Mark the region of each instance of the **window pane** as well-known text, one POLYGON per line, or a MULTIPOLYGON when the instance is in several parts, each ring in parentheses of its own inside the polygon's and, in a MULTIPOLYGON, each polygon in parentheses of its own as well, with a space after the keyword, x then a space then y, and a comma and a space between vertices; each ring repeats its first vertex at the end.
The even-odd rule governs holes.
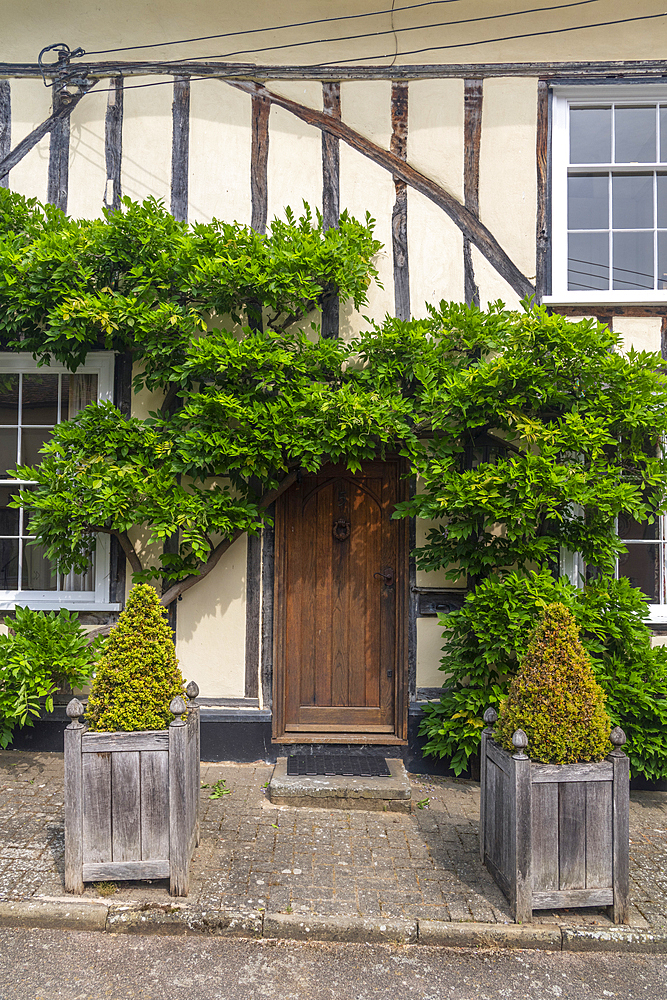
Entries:
POLYGON ((637 587, 641 589, 650 603, 660 603, 659 590, 659 557, 662 547, 661 545, 631 545, 626 554, 619 557, 619 576, 627 578, 633 587, 637 587))
POLYGON ((44 557, 44 547, 25 540, 23 547, 23 567, 22 590, 43 591, 53 591, 57 590, 56 575, 52 571, 52 563, 44 557))
POLYGON ((8 472, 16 468, 17 462, 17 431, 6 429, 0 430, 0 479, 8 478, 8 472))
POLYGON ((587 163, 610 162, 611 158, 611 108, 584 108, 578 109, 572 108, 570 112, 570 163, 587 163))
POLYGON ((653 270, 653 232, 632 233, 628 232, 613 232, 613 288, 631 290, 652 289, 654 285, 653 270))
POLYGON ((38 452, 43 444, 51 435, 51 428, 24 428, 22 432, 22 464, 33 466, 39 465, 44 457, 38 452))
POLYGON ((58 387, 58 375, 51 375, 23 374, 22 424, 47 424, 54 425, 57 421, 58 387))
POLYGON ((657 174, 657 224, 659 228, 667 228, 667 174, 657 174))
POLYGON ((77 413, 91 403, 96 401, 98 389, 98 374, 78 374, 76 375, 66 375, 62 377, 62 420, 69 420, 77 413))
POLYGON ((19 375, 0 374, 0 424, 12 424, 16 425, 18 422, 18 393, 19 375))
POLYGON ((615 162, 654 162, 656 155, 656 115, 654 107, 616 107, 615 112, 615 162))
POLYGON ((658 232, 658 289, 664 290, 667 289, 667 233, 663 232, 658 232))
POLYGON ((0 539, 0 590, 18 590, 18 552, 19 544, 18 539, 0 539))
POLYGON ((618 534, 621 539, 636 539, 649 540, 658 538, 658 522, 657 520, 650 524, 646 521, 640 522, 623 513, 618 516, 618 534))
POLYGON ((10 500, 18 491, 18 487, 12 488, 5 487, 0 489, 0 536, 9 535, 18 535, 19 529, 19 511, 8 507, 10 500))
POLYGON ((667 107, 660 107, 660 160, 663 162, 667 161, 667 107))
POLYGON ((614 229, 637 229, 653 227, 653 175, 613 175, 612 180, 612 217, 614 229))
POLYGON ((607 233, 570 233, 569 238, 568 285, 569 290, 586 290, 609 289, 609 243, 607 233))
POLYGON ((72 572, 68 574, 61 574, 60 579, 60 591, 79 592, 94 591, 95 587, 95 579, 94 558, 91 566, 85 573, 79 574, 72 572))
POLYGON ((608 214, 608 176, 575 175, 568 177, 568 228, 580 230, 589 229, 605 229, 609 227, 608 214))

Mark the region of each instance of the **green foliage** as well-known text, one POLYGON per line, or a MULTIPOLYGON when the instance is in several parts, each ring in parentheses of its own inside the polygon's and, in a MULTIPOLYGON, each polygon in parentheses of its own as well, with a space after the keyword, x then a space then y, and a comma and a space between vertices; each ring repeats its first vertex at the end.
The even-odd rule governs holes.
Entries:
POLYGON ((54 694, 67 685, 74 688, 82 688, 88 683, 93 667, 98 643, 88 645, 85 632, 80 627, 77 616, 65 610, 47 613, 17 606, 14 619, 6 618, 4 624, 13 631, 0 637, 0 746, 4 748, 10 744, 14 728, 33 724, 33 719, 39 716, 42 708, 52 712, 54 694))
POLYGON ((512 734, 520 728, 528 737, 528 748, 530 759, 549 764, 569 764, 602 760, 612 747, 609 738, 611 723, 604 707, 604 694, 594 675, 590 660, 580 641, 578 628, 570 611, 562 603, 551 603, 545 608, 535 629, 531 634, 527 651, 510 686, 508 696, 503 703, 494 736, 500 745, 514 753, 512 734))
POLYGON ((581 641, 606 696, 606 708, 613 724, 622 726, 629 740, 624 749, 630 759, 632 772, 655 780, 667 774, 667 647, 653 647, 645 622, 648 607, 640 592, 625 580, 595 580, 580 590, 564 578, 556 580, 548 570, 535 573, 488 577, 467 597, 461 610, 440 618, 445 629, 442 668, 447 678, 441 700, 426 707, 420 730, 427 738, 424 751, 449 760, 457 775, 466 770, 470 757, 478 752, 484 709, 490 705, 499 709, 507 695, 511 678, 516 674, 518 663, 527 653, 530 636, 546 606, 557 601, 569 609, 581 631, 581 641))
POLYGON ((106 642, 98 663, 88 703, 87 720, 92 731, 126 731, 159 730, 167 727, 174 719, 168 707, 173 698, 184 695, 184 683, 175 654, 172 633, 167 621, 167 614, 153 588, 146 584, 137 584, 132 588, 124 610, 106 642))

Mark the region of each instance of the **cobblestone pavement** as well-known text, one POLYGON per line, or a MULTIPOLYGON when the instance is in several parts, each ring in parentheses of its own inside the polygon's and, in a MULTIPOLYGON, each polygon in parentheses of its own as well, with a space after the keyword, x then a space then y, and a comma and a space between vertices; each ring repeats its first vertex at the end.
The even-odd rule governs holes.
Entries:
MULTIPOLYGON (((461 921, 510 922, 508 903, 478 859, 479 786, 473 782, 412 775, 413 815, 271 806, 264 791, 273 767, 260 762, 253 764, 202 764, 202 837, 191 866, 191 891, 186 903, 212 909, 398 917, 461 921), (212 785, 222 777, 231 793, 211 800, 212 785)), ((63 896, 63 763, 62 754, 0 751, 0 900, 63 896)), ((631 874, 632 924, 667 930, 667 792, 632 792, 631 797, 631 874)), ((173 902, 165 881, 118 883, 112 902, 173 902)), ((538 920, 568 924, 609 924, 605 910, 565 910, 536 913, 538 920)), ((86 885, 86 896, 98 896, 105 886, 86 885)))

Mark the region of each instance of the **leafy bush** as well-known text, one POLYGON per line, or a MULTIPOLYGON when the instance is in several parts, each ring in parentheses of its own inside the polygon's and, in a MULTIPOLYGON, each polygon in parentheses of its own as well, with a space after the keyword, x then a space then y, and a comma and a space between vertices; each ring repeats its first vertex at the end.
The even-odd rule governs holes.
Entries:
POLYGON ((508 696, 503 704, 494 735, 499 744, 513 752, 512 736, 519 728, 527 734, 530 759, 550 764, 567 764, 602 760, 611 748, 609 737, 611 722, 604 708, 605 696, 593 673, 590 660, 580 641, 578 628, 570 611, 561 602, 548 605, 530 639, 527 653, 511 683, 508 696))
POLYGON ((77 688, 84 687, 90 680, 98 643, 88 645, 85 633, 79 624, 77 616, 65 610, 47 613, 16 606, 14 619, 7 618, 4 623, 13 631, 7 635, 0 635, 0 745, 4 748, 10 744, 14 728, 33 724, 34 717, 38 717, 42 709, 53 710, 53 695, 66 685, 77 688))
POLYGON ((132 588, 125 608, 105 644, 104 651, 99 660, 88 704, 87 717, 91 731, 118 731, 155 730, 165 728, 174 719, 168 707, 175 696, 184 696, 184 680, 180 672, 165 608, 161 606, 155 590, 147 584, 137 584, 132 588))
POLYGON ((461 610, 442 617, 445 644, 440 668, 448 675, 440 701, 425 707, 420 732, 428 737, 423 751, 448 760, 457 775, 467 768, 470 757, 478 752, 485 708, 490 705, 500 709, 520 661, 527 653, 530 636, 547 604, 559 602, 569 609, 581 631, 581 641, 592 662, 594 672, 606 695, 606 708, 613 724, 622 726, 629 740, 624 749, 630 759, 632 773, 654 780, 667 776, 667 647, 651 647, 651 638, 644 622, 648 608, 642 594, 625 579, 593 581, 581 591, 564 578, 556 581, 548 570, 526 574, 513 573, 502 579, 491 576, 468 595, 461 610))

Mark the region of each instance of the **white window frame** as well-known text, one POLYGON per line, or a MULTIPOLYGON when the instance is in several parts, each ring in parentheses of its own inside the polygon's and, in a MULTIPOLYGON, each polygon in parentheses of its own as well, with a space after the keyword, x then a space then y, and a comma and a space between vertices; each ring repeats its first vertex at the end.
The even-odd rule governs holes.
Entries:
MULTIPOLYGON (((121 609, 121 604, 109 602, 110 569, 110 536, 98 534, 95 552, 95 591, 80 592, 26 591, 14 591, 0 590, 0 611, 12 611, 17 604, 39 610, 56 610, 63 608, 78 611, 116 611, 121 609)), ((114 357, 113 352, 92 352, 87 356, 86 363, 77 369, 77 374, 98 374, 98 401, 113 401, 114 357)), ((72 374, 65 366, 53 360, 49 366, 40 366, 30 355, 0 353, 0 373, 7 374, 33 372, 45 374, 72 374)), ((17 488, 29 484, 17 480, 17 488)))
MULTIPOLYGON (((552 292, 542 298, 543 303, 549 305, 617 305, 639 303, 643 305, 667 306, 667 290, 650 290, 642 291, 620 290, 579 291, 568 289, 567 183, 569 162, 569 109, 571 104, 582 106, 611 102, 631 104, 661 102, 667 103, 667 86, 663 84, 565 86, 553 88, 552 121, 552 185, 552 292)), ((657 165, 667 171, 667 163, 657 165)))

